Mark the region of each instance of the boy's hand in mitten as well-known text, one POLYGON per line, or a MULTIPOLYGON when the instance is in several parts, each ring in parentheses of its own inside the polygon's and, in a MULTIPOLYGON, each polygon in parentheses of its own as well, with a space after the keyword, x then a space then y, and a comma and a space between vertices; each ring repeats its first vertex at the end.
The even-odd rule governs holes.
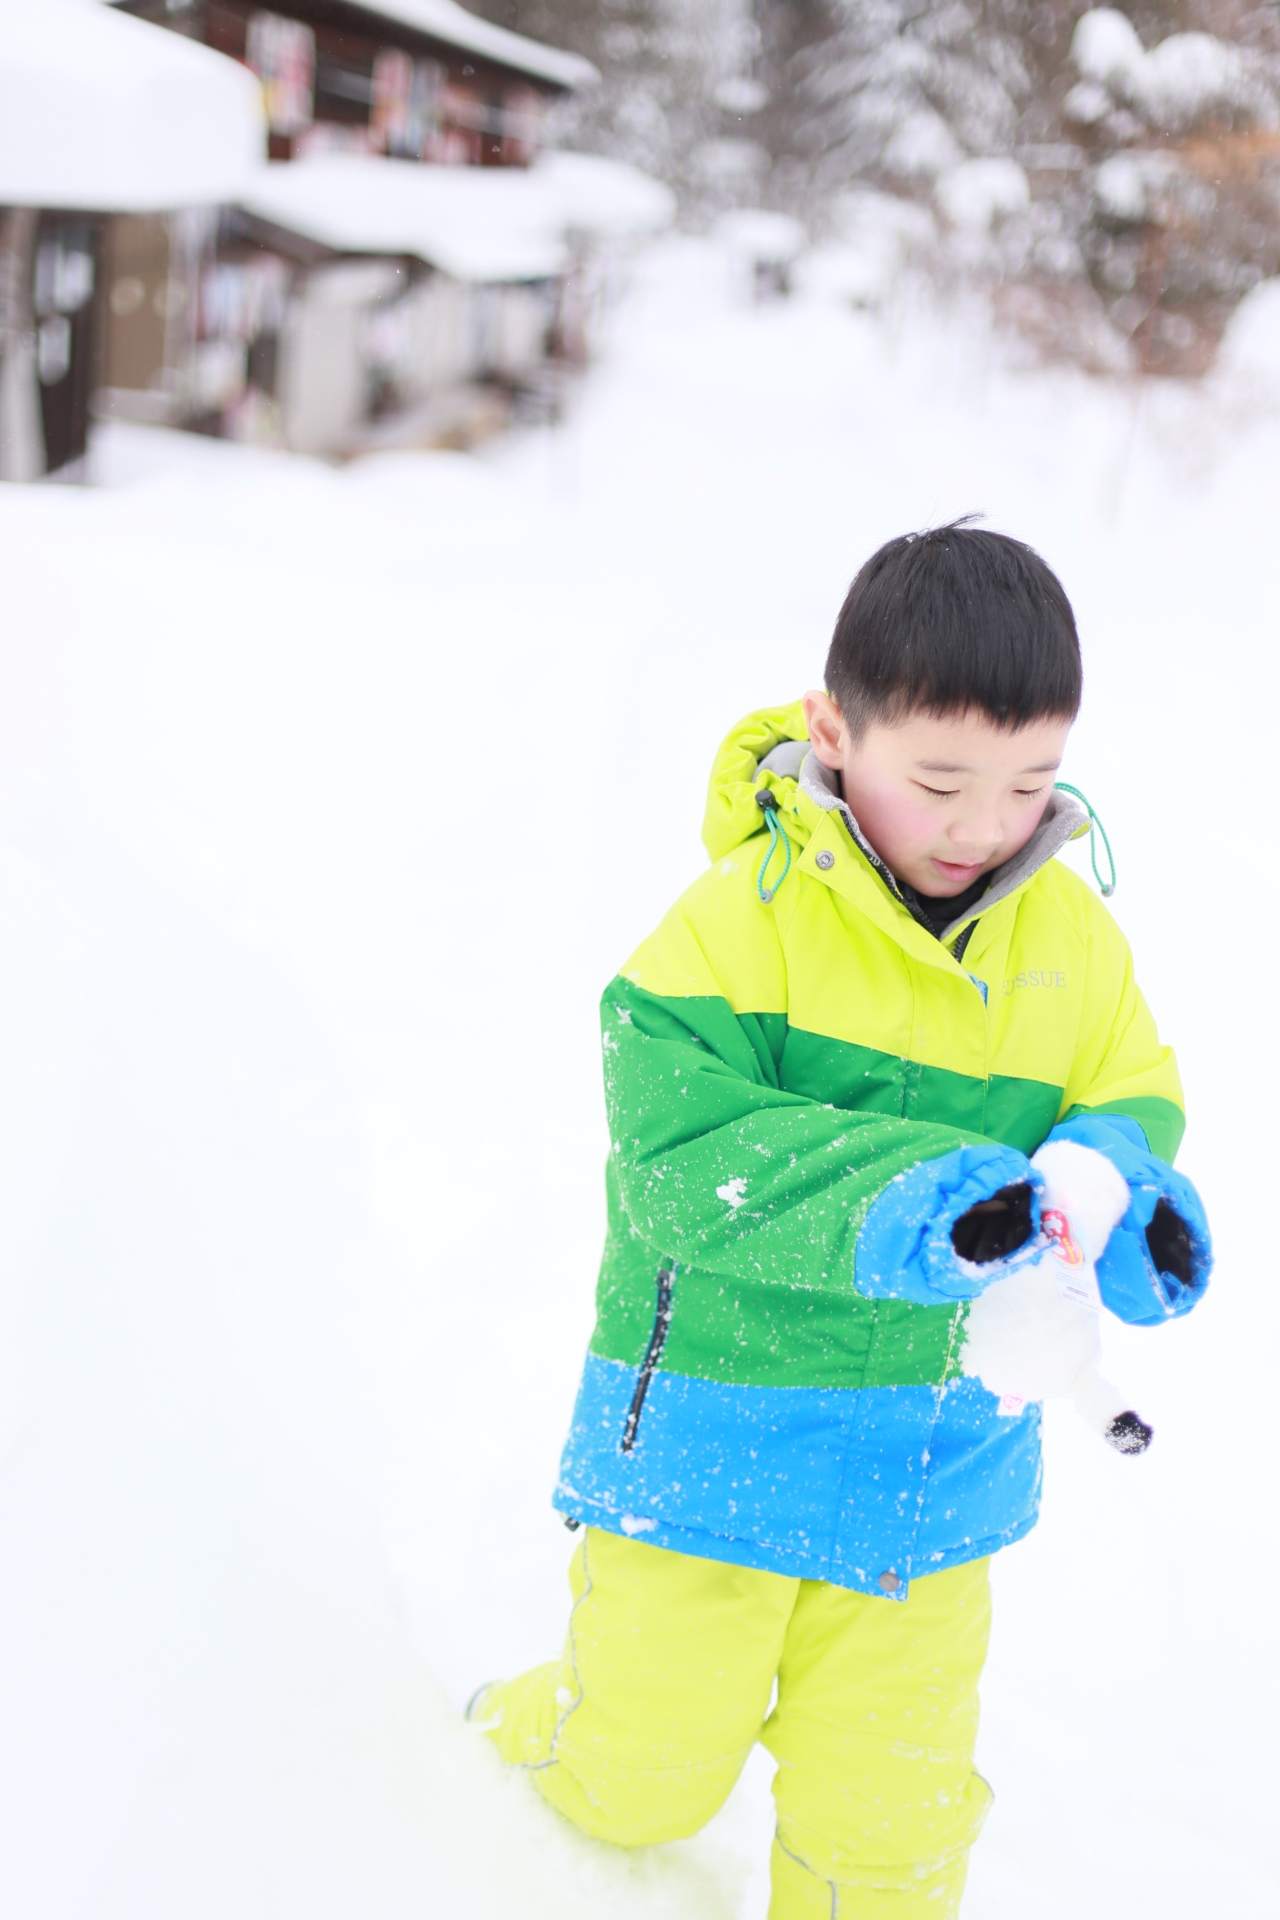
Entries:
POLYGON ((1029 1182, 1019 1182, 1001 1189, 988 1200, 979 1201, 955 1221, 951 1229, 951 1243, 957 1254, 965 1261, 980 1265, 1006 1260, 1032 1240, 1036 1231, 1033 1212, 1033 1189, 1029 1182))
POLYGON ((893 1179, 870 1206, 855 1245, 855 1283, 860 1293, 875 1298, 903 1298, 931 1305, 973 1299, 998 1278, 1037 1258, 1040 1225, 1038 1195, 1043 1179, 1019 1150, 984 1141, 918 1164, 893 1179))
POLYGON ((1204 1208, 1191 1181, 1149 1151, 1139 1125, 1122 1115, 1081 1115, 1056 1127, 1042 1152, 1069 1142, 1106 1159, 1127 1185, 1128 1203, 1099 1258, 1097 1276, 1103 1303, 1121 1319, 1138 1324, 1156 1324, 1190 1310, 1206 1288, 1213 1265, 1212 1244, 1204 1208))

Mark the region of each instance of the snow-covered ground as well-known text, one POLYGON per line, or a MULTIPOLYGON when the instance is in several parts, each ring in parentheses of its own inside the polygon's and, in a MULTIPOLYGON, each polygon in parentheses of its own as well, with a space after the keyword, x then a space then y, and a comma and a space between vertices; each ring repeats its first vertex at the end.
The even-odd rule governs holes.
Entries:
POLYGON ((1206 1191, 1221 1248, 1216 1287, 1189 1323, 1113 1339, 1112 1366, 1158 1431, 1150 1457, 1123 1460, 1052 1409, 1043 1525, 1000 1560, 981 1758, 998 1800, 973 1862, 969 1920, 1187 1920, 1275 1911, 1276 1513, 1272 962, 1279 416, 1236 388, 1134 397, 1072 376, 1010 372, 974 325, 862 319, 818 304, 736 307, 723 260, 692 243, 656 253, 568 424, 468 457, 395 455, 345 470, 132 429, 100 440, 96 489, 10 488, 1 493, 0 857, 0 1912, 27 1920, 667 1920, 761 1920, 770 1813, 763 1758, 705 1836, 635 1857, 582 1842, 501 1769, 456 1711, 476 1683, 553 1653, 563 1630, 568 1539, 547 1504, 591 1312, 604 1145, 594 1010, 599 987, 703 861, 697 833, 711 752, 739 713, 817 682, 842 589, 887 534, 974 508, 1043 549, 1075 597, 1087 650, 1088 698, 1065 771, 1103 812, 1121 867, 1116 905, 1166 1034, 1179 1046, 1193 1118, 1181 1161, 1206 1191))

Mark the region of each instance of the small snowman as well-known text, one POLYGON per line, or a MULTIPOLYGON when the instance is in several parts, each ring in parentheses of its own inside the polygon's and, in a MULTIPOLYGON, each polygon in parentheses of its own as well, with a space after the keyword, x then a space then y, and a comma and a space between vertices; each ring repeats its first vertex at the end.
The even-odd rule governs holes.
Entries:
POLYGON ((1041 1256, 994 1283, 971 1302, 961 1363, 964 1374, 977 1378, 999 1398, 1001 1414, 1019 1415, 1028 1403, 1049 1398, 1068 1398, 1088 1425, 1121 1454, 1143 1453, 1153 1437, 1153 1429, 1126 1405, 1126 1397, 1101 1373, 1100 1297, 1096 1269, 1111 1234, 1130 1206, 1129 1182, 1101 1154, 1067 1139, 1042 1145, 1031 1161, 1045 1182, 1041 1196, 1041 1256))

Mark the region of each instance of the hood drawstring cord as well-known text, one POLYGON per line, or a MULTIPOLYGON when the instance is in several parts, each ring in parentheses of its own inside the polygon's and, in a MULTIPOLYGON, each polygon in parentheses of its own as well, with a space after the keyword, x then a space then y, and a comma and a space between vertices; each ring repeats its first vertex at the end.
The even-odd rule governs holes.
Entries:
POLYGON ((769 788, 760 788, 755 795, 756 803, 764 815, 771 839, 757 878, 757 891, 762 904, 770 904, 789 872, 792 856, 791 843, 778 818, 778 800, 769 788), (766 888, 765 877, 780 839, 785 855, 783 870, 776 883, 766 888))
POLYGON ((1117 884, 1117 870, 1111 845, 1104 826, 1085 794, 1069 783, 1060 781, 1055 783, 1055 788, 1068 793, 1081 802, 1087 810, 1089 821, 1090 855, 1093 874, 1103 897, 1108 898, 1115 892, 1117 884), (1109 880, 1104 880, 1098 864, 1097 843, 1099 834, 1107 857, 1109 880))

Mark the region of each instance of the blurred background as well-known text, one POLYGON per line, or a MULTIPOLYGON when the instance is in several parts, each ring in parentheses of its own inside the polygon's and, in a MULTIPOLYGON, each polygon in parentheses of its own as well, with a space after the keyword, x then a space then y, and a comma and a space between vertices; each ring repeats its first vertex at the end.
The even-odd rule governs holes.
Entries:
POLYGON ((487 0, 469 13, 449 0, 317 0, 272 13, 240 0, 124 0, 92 20, 65 0, 7 7, 4 148, 2 457, 7 478, 79 471, 91 418, 133 419, 333 457, 393 446, 461 445, 562 404, 564 372, 584 362, 634 243, 666 227, 720 234, 759 298, 805 283, 858 308, 882 308, 908 281, 949 299, 976 293, 1026 355, 1117 375, 1203 376, 1240 302, 1276 272, 1280 165, 1280 19, 1274 6, 1202 0, 1083 10, 1072 0, 875 0, 487 0))
POLYGON ((1269 1205, 1276 1036, 1269 1005, 1280 438, 1280 6, 1203 3, 1109 9, 986 0, 286 0, 0 0, 0 773, 0 1911, 27 1920, 763 1919, 771 1819, 765 1755, 698 1839, 628 1857, 583 1842, 502 1769, 459 1716, 474 1687, 557 1650, 571 1543, 548 1505, 592 1310, 606 1148, 595 1006, 601 987, 702 865, 700 819, 711 756, 736 717, 814 685, 847 581, 882 539, 972 510, 1038 547, 1062 577, 1081 621, 1087 696, 1064 770, 1104 817, 1120 867, 1114 907, 1186 1082, 1190 1124, 1180 1161, 1207 1196, 1220 1266, 1203 1308, 1155 1334, 1109 1328, 1111 1369, 1158 1432, 1149 1457, 1123 1460, 1050 1405, 1043 1523, 1000 1559, 980 1761, 998 1799, 973 1861, 966 1920, 1181 1920, 1277 1908, 1272 1363, 1280 1328, 1269 1205))

